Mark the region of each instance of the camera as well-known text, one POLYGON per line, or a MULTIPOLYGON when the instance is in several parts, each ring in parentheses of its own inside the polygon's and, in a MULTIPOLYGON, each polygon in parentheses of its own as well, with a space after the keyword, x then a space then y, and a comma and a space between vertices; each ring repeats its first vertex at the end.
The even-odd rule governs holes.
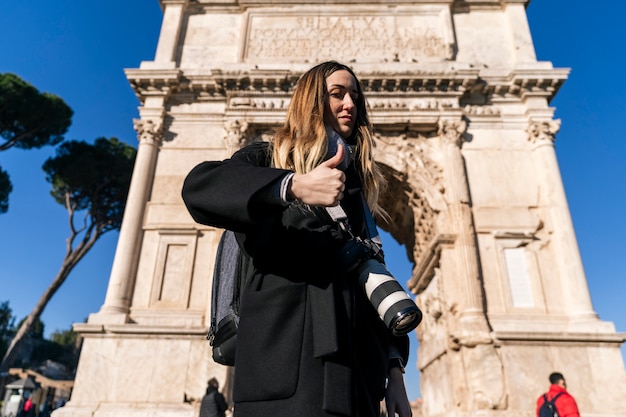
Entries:
POLYGON ((341 261, 347 272, 357 278, 360 286, 384 323, 395 336, 405 335, 417 327, 422 319, 422 313, 414 302, 384 265, 383 261, 384 257, 381 247, 370 239, 362 239, 357 237, 348 240, 341 249, 341 261))

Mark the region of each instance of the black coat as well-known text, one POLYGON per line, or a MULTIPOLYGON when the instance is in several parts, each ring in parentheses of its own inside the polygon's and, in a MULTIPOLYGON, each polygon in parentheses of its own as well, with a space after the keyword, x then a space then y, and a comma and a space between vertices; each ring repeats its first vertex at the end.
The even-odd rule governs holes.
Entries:
MULTIPOLYGON (((306 206, 300 203, 284 204, 276 193, 280 181, 289 171, 269 168, 268 144, 258 142, 238 152, 229 160, 218 162, 204 162, 193 169, 185 180, 183 198, 192 217, 199 223, 234 230, 244 234, 244 248, 254 260, 255 275, 247 285, 242 301, 240 326, 238 334, 234 388, 235 415, 260 417, 277 415, 307 417, 342 415, 365 417, 378 417, 379 402, 384 395, 390 343, 394 343, 407 358, 408 354, 408 337, 392 337, 357 284, 356 278, 344 272, 339 253, 346 239, 324 209, 306 206)), ((341 204, 348 215, 354 232, 363 235, 365 231, 358 175, 352 166, 346 171, 346 192, 341 204)))
POLYGON ((206 393, 202 398, 200 408, 199 417, 225 417, 225 412, 228 408, 228 406, 223 395, 214 387, 208 387, 206 393))

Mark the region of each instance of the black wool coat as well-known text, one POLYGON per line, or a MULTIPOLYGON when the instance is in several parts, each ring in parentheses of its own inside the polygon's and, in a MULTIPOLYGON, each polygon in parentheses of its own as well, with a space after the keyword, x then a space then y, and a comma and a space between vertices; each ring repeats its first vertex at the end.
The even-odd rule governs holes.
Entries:
MULTIPOLYGON (((190 214, 199 223, 233 230, 242 234, 244 250, 253 258, 255 275, 247 284, 243 294, 237 344, 234 390, 234 412, 237 417, 271 417, 275 416, 314 417, 335 415, 367 417, 379 417, 379 402, 384 396, 390 344, 395 345, 406 361, 408 354, 408 337, 392 337, 358 285, 357 279, 346 272, 340 261, 340 249, 347 239, 323 208, 310 207, 298 202, 287 204, 282 202, 278 193, 280 181, 289 171, 269 167, 268 143, 255 143, 239 151, 225 161, 204 162, 195 167, 186 178, 182 195, 190 214)), ((341 204, 348 215, 353 231, 364 236, 365 228, 358 176, 352 165, 346 171, 346 192, 341 204)))

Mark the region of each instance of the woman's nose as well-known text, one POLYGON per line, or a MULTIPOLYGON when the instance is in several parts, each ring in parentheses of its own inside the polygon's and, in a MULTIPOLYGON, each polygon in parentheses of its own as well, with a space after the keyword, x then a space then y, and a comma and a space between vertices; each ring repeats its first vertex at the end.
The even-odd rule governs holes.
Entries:
POLYGON ((355 104, 352 98, 349 94, 347 94, 344 99, 343 104, 344 108, 349 109, 351 109, 355 107, 355 104))

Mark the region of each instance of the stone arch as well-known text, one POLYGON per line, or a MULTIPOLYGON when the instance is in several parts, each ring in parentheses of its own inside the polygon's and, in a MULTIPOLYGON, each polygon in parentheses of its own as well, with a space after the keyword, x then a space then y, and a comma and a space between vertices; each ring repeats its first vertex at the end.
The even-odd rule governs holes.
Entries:
POLYGON ((414 272, 420 269, 420 262, 424 260, 429 249, 439 232, 437 226, 437 216, 446 206, 443 196, 443 170, 430 155, 437 151, 432 142, 432 135, 415 132, 405 132, 398 134, 391 131, 379 130, 376 135, 376 159, 387 181, 387 189, 381 197, 381 204, 389 216, 389 222, 379 221, 381 227, 390 233, 401 244, 406 246, 409 260, 415 264, 414 272))
POLYGON ((210 272, 218 239, 214 228, 193 223, 177 191, 191 167, 204 160, 217 160, 250 141, 264 140, 266 130, 283 122, 295 81, 312 63, 330 58, 349 63, 356 70, 372 110, 370 117, 376 132, 376 154, 390 185, 381 203, 393 220, 380 225, 408 248, 408 257, 415 265, 409 287, 426 315, 417 332, 423 339, 418 354, 423 400, 420 416, 529 416, 528 400, 545 387, 538 379, 548 365, 565 371, 573 388, 588 385, 612 390, 586 390, 580 409, 587 412, 602 403, 605 415, 626 415, 623 399, 626 376, 619 350, 624 339, 609 322, 600 321, 593 311, 552 141, 558 129, 550 103, 570 72, 536 60, 525 12, 528 1, 510 0, 401 2, 391 9, 386 2, 351 2, 340 7, 332 2, 226 2, 163 0, 164 17, 154 60, 124 71, 141 104, 137 130, 140 141, 133 179, 104 305, 84 323, 74 327, 84 338, 72 401, 54 414, 61 417, 117 415, 193 416, 209 375, 225 375, 226 370, 207 362, 206 323, 210 272), (178 308, 149 308, 154 280, 163 278, 168 267, 185 264, 184 272, 172 275, 177 290, 186 285, 192 298, 178 308), (540 301, 547 294, 568 294, 528 306, 512 302, 515 282, 529 284, 540 301), (170 247, 178 249, 172 257, 162 256, 170 247), (537 233, 537 219, 541 219, 541 234, 537 233))

